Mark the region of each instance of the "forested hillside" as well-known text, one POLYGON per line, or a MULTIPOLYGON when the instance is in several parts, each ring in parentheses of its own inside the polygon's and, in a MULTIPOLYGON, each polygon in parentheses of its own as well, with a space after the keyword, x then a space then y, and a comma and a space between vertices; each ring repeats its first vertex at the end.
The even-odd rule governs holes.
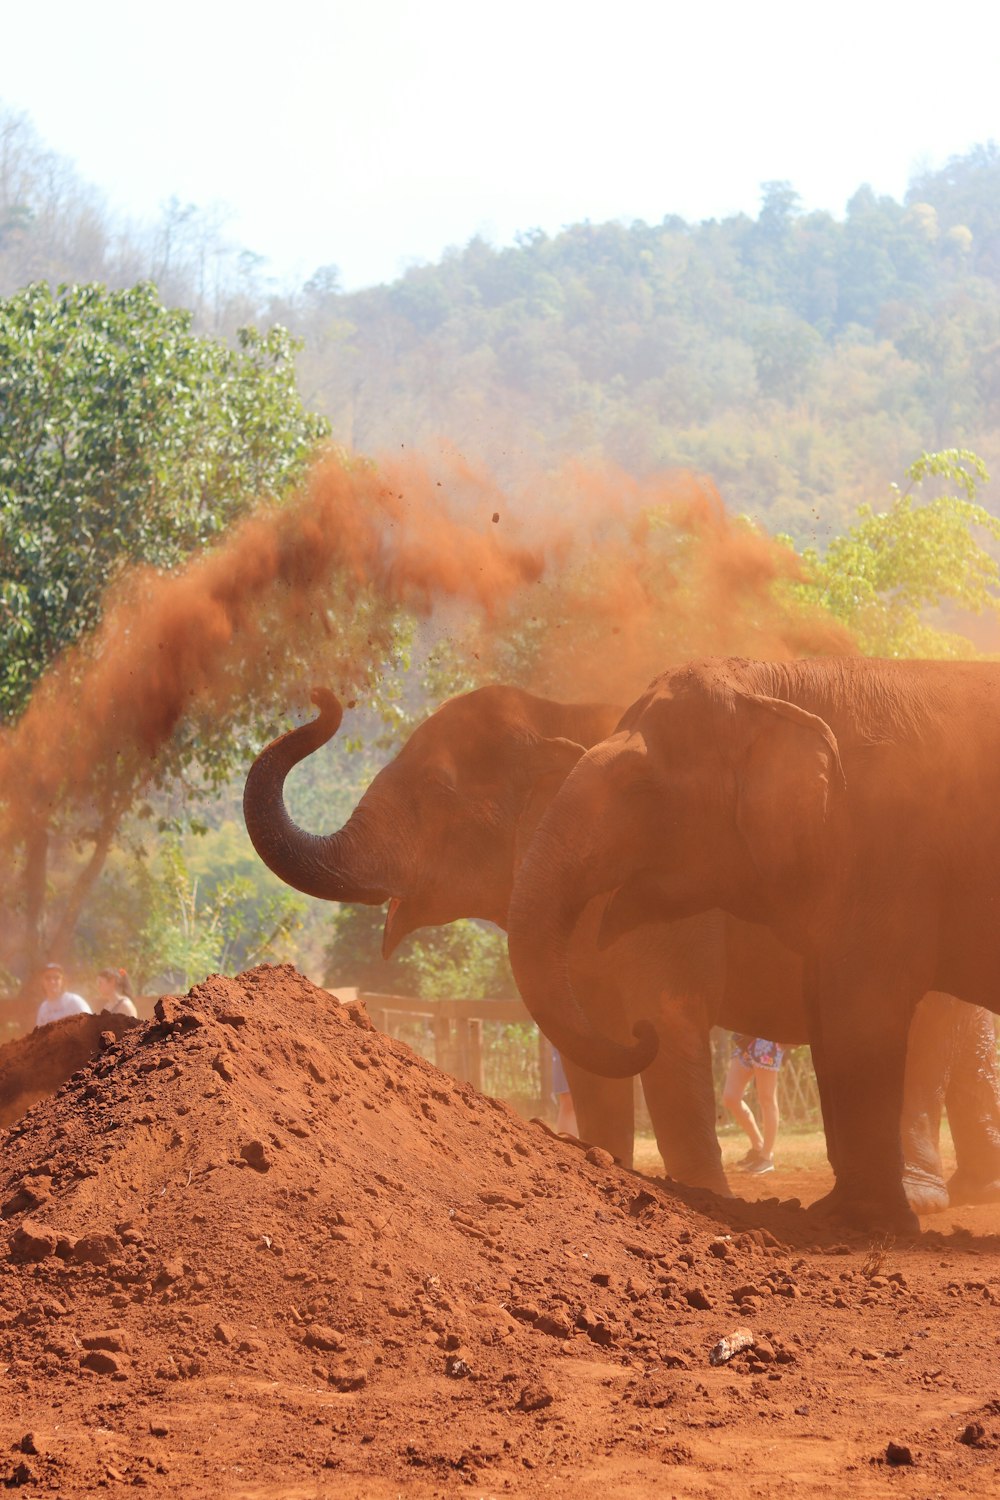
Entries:
MULTIPOLYGON (((992 143, 912 180, 902 203, 860 185, 842 217, 804 212, 788 183, 764 184, 759 214, 691 225, 667 213, 660 224, 576 224, 555 237, 530 233, 503 250, 477 239, 387 286, 344 294, 332 263, 298 289, 275 290, 255 255, 229 243, 214 214, 171 203, 158 224, 144 227, 116 222, 96 192, 44 148, 25 118, 0 113, 0 295, 36 279, 97 279, 121 286, 149 276, 168 302, 193 308, 199 328, 230 335, 245 321, 283 322, 304 339, 299 381, 307 406, 328 416, 338 439, 368 454, 448 441, 510 482, 539 475, 568 457, 611 461, 639 474, 682 464, 713 475, 728 504, 805 543, 844 531, 862 500, 880 502, 888 484, 922 448, 972 447, 995 473, 1000 463, 1000 150, 992 143)), ((1000 511, 996 485, 983 498, 1000 511)))
POLYGON ((1000 153, 992 145, 912 183, 904 204, 859 188, 842 219, 798 212, 796 195, 786 183, 766 184, 760 215, 692 225, 668 216, 660 225, 577 224, 555 238, 527 235, 516 248, 495 250, 478 240, 433 266, 415 268, 396 284, 344 297, 319 276, 285 315, 307 337, 306 392, 348 440, 363 450, 430 441, 439 433, 488 458, 505 474, 564 455, 609 459, 636 473, 679 464, 711 472, 730 504, 802 539, 843 527, 861 498, 873 498, 916 450, 954 445, 972 446, 995 468, 1000 447, 1000 153))

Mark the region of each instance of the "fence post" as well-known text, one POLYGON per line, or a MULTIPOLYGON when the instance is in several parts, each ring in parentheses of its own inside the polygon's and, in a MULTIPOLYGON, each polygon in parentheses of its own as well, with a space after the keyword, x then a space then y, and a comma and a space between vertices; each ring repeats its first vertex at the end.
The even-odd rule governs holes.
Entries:
POLYGON ((482 1042, 482 1022, 477 1019, 472 1019, 467 1022, 468 1030, 468 1080, 478 1092, 483 1093, 482 1042))
POLYGON ((469 1020, 463 1016, 457 1016, 454 1021, 455 1029, 455 1057, 453 1073, 460 1081, 469 1081, 470 1054, 469 1039, 469 1020))
POLYGON ((435 1064, 441 1070, 447 1072, 454 1072, 453 1048, 451 1038, 451 1023, 449 1018, 438 1009, 433 1017, 433 1029, 435 1049, 435 1064))

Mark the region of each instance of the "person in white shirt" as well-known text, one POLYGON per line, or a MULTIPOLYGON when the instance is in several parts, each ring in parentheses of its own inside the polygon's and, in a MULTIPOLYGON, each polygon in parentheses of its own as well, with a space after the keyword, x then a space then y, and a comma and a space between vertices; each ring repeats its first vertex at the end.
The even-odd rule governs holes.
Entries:
POLYGON ((40 1027, 78 1013, 93 1014, 91 1007, 81 995, 64 989, 64 974, 60 964, 48 963, 41 972, 41 986, 44 997, 39 1006, 36 1018, 36 1027, 40 1027))

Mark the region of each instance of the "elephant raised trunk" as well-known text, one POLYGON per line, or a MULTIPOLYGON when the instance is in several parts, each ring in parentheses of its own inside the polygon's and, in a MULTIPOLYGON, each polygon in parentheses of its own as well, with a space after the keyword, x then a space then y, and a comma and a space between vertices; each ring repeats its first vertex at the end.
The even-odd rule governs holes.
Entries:
POLYGON ((365 840, 359 824, 360 814, 356 812, 344 828, 328 836, 312 835, 296 825, 287 812, 282 791, 289 770, 332 738, 342 721, 342 706, 333 693, 318 687, 310 695, 320 711, 316 719, 277 738, 258 755, 249 772, 244 789, 244 814, 247 829, 256 852, 269 869, 286 883, 308 895, 332 901, 382 905, 390 896, 377 872, 365 868, 365 840))
POLYGON ((638 1020, 633 1028, 634 1046, 622 1045, 595 1031, 573 991, 569 965, 570 944, 577 925, 591 899, 609 886, 592 868, 584 869, 585 860, 549 835, 543 823, 516 880, 508 918, 509 951, 513 971, 522 999, 539 1027, 562 1055, 591 1073, 610 1078, 629 1077, 644 1070, 657 1055, 658 1039, 654 1026, 647 1020, 638 1020), (560 900, 552 901, 552 891, 560 891, 560 900))

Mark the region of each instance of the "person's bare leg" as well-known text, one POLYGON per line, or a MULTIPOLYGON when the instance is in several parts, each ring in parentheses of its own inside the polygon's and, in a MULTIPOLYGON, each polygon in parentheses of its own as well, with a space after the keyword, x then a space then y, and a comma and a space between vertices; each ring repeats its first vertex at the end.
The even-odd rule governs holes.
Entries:
POLYGON ((723 1089, 722 1099, 725 1107, 748 1136, 753 1150, 759 1153, 763 1150, 764 1141, 752 1112, 744 1100, 744 1095, 754 1074, 754 1069, 745 1067, 735 1056, 731 1061, 723 1089))
POLYGON ((779 1125, 779 1109, 777 1095, 778 1070, 759 1068, 754 1070, 757 1097, 761 1114, 761 1132, 762 1138, 761 1155, 770 1161, 773 1156, 779 1125))

